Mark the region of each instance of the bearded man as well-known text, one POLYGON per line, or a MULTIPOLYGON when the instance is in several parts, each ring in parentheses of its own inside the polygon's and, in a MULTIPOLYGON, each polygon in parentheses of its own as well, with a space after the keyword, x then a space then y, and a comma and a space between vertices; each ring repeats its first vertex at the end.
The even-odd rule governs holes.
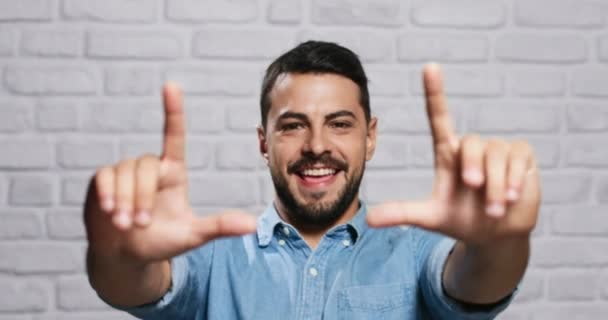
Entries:
POLYGON ((436 64, 426 65, 423 75, 427 112, 431 130, 434 153, 435 181, 430 197, 424 201, 394 201, 370 208, 358 196, 366 162, 372 158, 376 145, 377 119, 371 115, 367 78, 358 57, 348 49, 332 43, 308 41, 282 55, 268 67, 261 89, 261 123, 257 131, 260 154, 267 163, 275 189, 274 201, 258 219, 237 211, 202 217, 196 216, 189 203, 186 166, 184 158, 185 132, 181 93, 175 85, 167 84, 163 89, 165 117, 163 155, 146 155, 99 169, 92 179, 84 209, 89 244, 87 260, 89 279, 101 298, 113 306, 145 319, 491 319, 508 306, 528 264, 530 235, 536 223, 540 200, 539 178, 532 149, 525 141, 484 140, 475 135, 457 136, 453 131, 444 95, 441 72, 436 64))

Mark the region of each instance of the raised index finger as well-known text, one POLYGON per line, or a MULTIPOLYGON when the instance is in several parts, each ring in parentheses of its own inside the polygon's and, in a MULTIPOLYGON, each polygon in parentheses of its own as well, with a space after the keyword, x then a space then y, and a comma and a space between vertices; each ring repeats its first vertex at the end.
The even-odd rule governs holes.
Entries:
POLYGON ((452 123, 447 107, 446 100, 443 89, 443 77, 439 65, 433 63, 425 65, 423 73, 423 79, 427 113, 428 116, 435 149, 439 146, 444 144, 453 146, 457 143, 455 134, 453 130, 452 123))
POLYGON ((185 152, 185 129, 183 107, 183 100, 181 91, 177 85, 173 83, 167 83, 163 88, 163 94, 164 112, 165 120, 164 125, 163 148, 163 152, 162 157, 171 159, 177 161, 183 161, 185 152))

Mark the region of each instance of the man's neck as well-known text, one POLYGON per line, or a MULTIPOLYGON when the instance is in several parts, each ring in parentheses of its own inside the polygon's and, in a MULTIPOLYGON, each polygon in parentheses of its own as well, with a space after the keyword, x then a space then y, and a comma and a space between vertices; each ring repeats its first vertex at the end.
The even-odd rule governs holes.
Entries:
POLYGON ((294 226, 308 245, 314 251, 321 240, 328 230, 338 225, 343 224, 351 220, 356 214, 359 208, 359 202, 358 195, 340 217, 332 224, 327 226, 321 227, 317 225, 303 225, 289 219, 289 215, 285 214, 286 209, 278 199, 275 199, 275 205, 278 213, 282 220, 294 226))

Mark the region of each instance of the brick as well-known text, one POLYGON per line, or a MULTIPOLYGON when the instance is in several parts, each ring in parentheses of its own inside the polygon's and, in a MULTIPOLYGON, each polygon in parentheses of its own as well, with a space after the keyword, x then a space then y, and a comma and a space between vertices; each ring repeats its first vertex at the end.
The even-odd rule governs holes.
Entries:
POLYGON ((254 29, 249 27, 239 29, 233 28, 229 29, 225 28, 209 28, 196 32, 193 41, 193 55, 197 57, 206 58, 229 58, 252 59, 271 59, 276 57, 293 47, 295 38, 293 32, 270 29, 254 29))
POLYGON ((401 61, 412 62, 424 62, 428 61, 447 62, 482 62, 487 61, 489 53, 489 44, 488 39, 484 36, 471 35, 465 34, 410 33, 399 36, 398 41, 398 57, 401 61))
POLYGON ((8 209, 4 210, 0 210, 0 219, 2 219, 2 223, 0 225, 0 239, 5 240, 35 239, 44 236, 43 227, 39 215, 34 210, 23 210, 8 209))
POLYGON ((544 288, 544 278, 542 273, 537 271, 532 270, 528 270, 525 275, 523 279, 519 288, 519 292, 515 295, 515 303, 524 303, 536 301, 541 300, 543 296, 544 288))
POLYGON ((579 205, 577 206, 562 206, 556 209, 551 215, 551 226, 552 230, 555 234, 562 235, 598 236, 603 236, 608 235, 608 207, 593 205, 579 205))
POLYGON ((467 28, 494 28, 504 25, 506 18, 506 9, 504 3, 500 1, 466 0, 451 1, 449 0, 418 0, 413 3, 410 13, 412 20, 415 25, 426 27, 444 27, 467 28))
POLYGON ((469 115, 467 128, 474 131, 479 132, 493 133, 497 132, 502 133, 555 133, 559 132, 561 123, 561 110, 565 107, 550 105, 515 105, 511 103, 498 103, 500 104, 484 105, 477 106, 469 115))
POLYGON ((117 22, 136 22, 143 23, 156 21, 158 13, 158 2, 154 1, 140 0, 131 0, 127 1, 119 0, 108 0, 104 1, 88 0, 64 0, 62 10, 63 16, 69 20, 104 22, 114 23, 117 22))
POLYGON ((600 203, 604 204, 608 204, 608 176, 600 176, 598 179, 596 193, 596 197, 600 203))
POLYGON ((137 96, 150 95, 160 93, 161 89, 160 81, 160 77, 157 71, 149 68, 133 67, 114 67, 112 68, 108 68, 105 72, 105 92, 110 95, 120 95, 137 96))
POLYGON ((80 109, 79 101, 42 99, 36 109, 36 114, 37 118, 36 120, 38 129, 45 131, 74 131, 80 127, 80 109))
POLYGON ((60 240, 83 240, 86 238, 86 234, 83 219, 83 213, 81 208, 76 209, 57 209, 49 210, 46 215, 46 226, 49 238, 60 240))
POLYGON ((531 137, 526 137, 525 140, 532 146, 536 159, 538 165, 542 168, 555 168, 559 165, 560 153, 560 144, 559 140, 554 138, 531 137))
POLYGON ((542 199, 544 204, 575 204, 587 201, 591 191, 591 176, 577 172, 560 171, 562 172, 541 172, 541 184, 543 187, 543 194, 542 199))
POLYGON ((432 138, 429 136, 424 137, 414 137, 402 138, 402 140, 407 140, 408 152, 408 163, 411 167, 420 168, 434 168, 434 151, 432 142, 432 138))
POLYGON ((174 59, 182 56, 183 44, 181 40, 176 34, 160 30, 156 31, 148 30, 109 30, 103 31, 97 30, 89 33, 87 39, 87 56, 95 58, 132 59, 174 59))
POLYGON ((564 96, 566 89, 566 85, 565 74, 561 72, 531 70, 528 68, 512 72, 509 76, 511 89, 515 95, 525 97, 559 97, 564 96))
POLYGON ((532 242, 532 248, 531 265, 542 267, 591 267, 604 266, 608 264, 608 253, 605 249, 608 243, 605 239, 567 239, 556 238, 552 239, 537 239, 532 242))
POLYGON ((594 67, 584 67, 574 70, 571 77, 571 85, 572 93, 577 96, 593 98, 603 98, 608 97, 608 92, 603 84, 608 82, 608 67, 592 66, 594 67))
POLYGON ((359 25, 382 26, 402 26, 406 20, 407 8, 400 1, 390 0, 365 0, 361 1, 347 0, 336 0, 332 1, 314 0, 311 4, 311 18, 313 23, 323 25, 359 25))
POLYGON ((397 67, 378 67, 374 66, 372 67, 368 67, 366 71, 369 80, 368 89, 371 96, 394 97, 401 97, 407 94, 407 89, 408 75, 406 71, 397 67))
POLYGON ((500 36, 496 41, 495 50, 498 59, 507 62, 536 63, 581 63, 587 60, 588 55, 586 42, 583 37, 575 35, 549 35, 518 33, 511 33, 500 36))
POLYGON ((9 200, 10 204, 20 206, 45 206, 53 204, 55 196, 54 191, 55 184, 53 177, 46 175, 24 175, 20 176, 16 176, 11 179, 9 194, 9 200))
POLYGON ((179 22, 212 22, 235 23, 251 22, 257 18, 258 10, 258 1, 243 0, 223 1, 220 2, 212 0, 172 0, 166 2, 166 7, 167 17, 171 20, 179 22))
POLYGON ((109 306, 100 299, 89 283, 87 277, 84 275, 79 275, 75 276, 64 276, 59 278, 57 286, 57 306, 59 310, 76 311, 84 311, 109 309, 109 306))
POLYGON ((4 288, 0 292, 0 312, 42 312, 49 308, 52 295, 49 284, 45 280, 29 279, 21 279, 16 277, 6 276, 0 276, 0 287, 4 288))
POLYGON ((0 256, 5 257, 5 259, 0 260, 0 270, 5 271, 15 272, 19 274, 56 273, 82 271, 84 267, 84 258, 83 253, 78 246, 45 242, 21 242, 19 243, 0 243, 0 256))
POLYGON ((186 161, 188 168, 193 169, 200 169, 209 167, 211 161, 212 155, 212 145, 207 139, 201 138, 191 138, 187 140, 186 151, 186 161))
MULTIPOLYGON (((215 133, 221 131, 225 126, 225 110, 228 104, 226 101, 217 99, 209 99, 191 98, 187 97, 185 101, 186 126, 189 132, 198 133, 215 133)), ((251 107, 251 103, 247 106, 251 107)))
MULTIPOLYGON (((241 132, 246 132, 251 134, 255 132, 258 125, 261 125, 260 106, 255 106, 248 102, 229 102, 224 105, 227 113, 227 127, 231 130, 241 132)), ((219 108, 215 109, 219 111, 219 108)))
POLYGON ((22 32, 21 41, 21 54, 26 56, 49 57, 60 57, 64 58, 80 56, 83 47, 82 40, 82 35, 81 31, 56 29, 45 29, 43 30, 26 30, 22 32))
POLYGON ((15 31, 8 29, 0 28, 0 56, 10 56, 14 55, 16 39, 17 39, 15 31))
POLYGON ((12 133, 23 132, 33 127, 33 116, 32 107, 27 103, 8 101, 0 101, 0 132, 12 133))
POLYGON ((98 77, 96 73, 92 68, 86 67, 80 67, 72 65, 56 66, 47 66, 28 64, 26 65, 11 65, 6 68, 4 75, 4 82, 8 90, 16 94, 62 95, 83 95, 95 93, 98 81, 98 77))
POLYGON ((140 157, 146 154, 150 154, 160 156, 162 151, 162 136, 158 136, 153 138, 137 138, 121 139, 120 144, 120 152, 119 159, 131 159, 140 157))
POLYGON ((25 0, 16 2, 11 0, 0 0, 0 21, 47 21, 52 19, 56 0, 25 0))
POLYGON ((514 5, 514 19, 517 25, 529 27, 542 28, 556 27, 569 28, 596 28, 604 25, 604 6, 599 2, 570 0, 517 0, 514 5))
MULTIPOLYGON (((444 74, 445 84, 444 88, 445 92, 448 96, 461 97, 494 97, 501 96, 504 91, 504 76, 501 72, 481 70, 477 70, 473 68, 462 69, 450 68, 445 68, 444 74)), ((410 77, 411 89, 414 94, 419 95, 423 94, 422 76, 420 72, 411 72, 410 77)))
POLYGON ((52 162, 53 157, 51 145, 47 139, 21 138, 13 138, 9 139, 0 139, 0 150, 2 150, 2 157, 0 157, 0 169, 40 169, 49 168, 52 162))
POLYGON ((324 28, 322 29, 308 29, 299 33, 298 38, 299 42, 304 42, 310 40, 314 40, 332 42, 339 44, 355 52, 363 62, 379 62, 391 60, 394 55, 394 39, 385 33, 381 32, 365 30, 359 30, 355 33, 348 30, 338 29, 330 29, 324 28))
POLYGON ((244 138, 228 138, 219 140, 215 146, 215 151, 216 167, 221 170, 239 170, 254 169, 263 165, 262 158, 259 151, 259 144, 256 135, 251 134, 244 138))
POLYGON ((190 197, 192 205, 216 206, 229 207, 238 207, 254 205, 256 202, 258 191, 256 180, 252 176, 240 173, 241 174, 207 174, 203 176, 196 175, 190 177, 190 197))
POLYGON ((152 132, 157 133, 162 131, 162 109, 160 102, 148 103, 123 103, 119 101, 94 101, 87 106, 83 113, 83 126, 86 131, 95 132, 152 132))
MULTIPOLYGON (((80 206, 84 204, 84 202, 89 184, 90 178, 88 177, 69 177, 62 179, 61 185, 61 203, 65 205, 76 205, 80 206)), ((112 164, 110 163, 105 163, 105 165, 112 164)))
POLYGON ((116 155, 114 143, 108 140, 90 139, 73 139, 65 141, 59 142, 57 148, 57 162, 61 167, 71 169, 92 169, 116 161, 116 155))
POLYGON ((380 169, 400 169, 406 167, 408 160, 408 147, 407 140, 401 137, 390 137, 385 135, 380 139, 378 139, 374 156, 372 160, 367 164, 369 168, 380 169))
POLYGON ((401 200, 420 200, 426 198, 431 194, 433 185, 433 178, 432 173, 412 173, 404 174, 400 173, 396 174, 377 173, 367 172, 365 184, 362 188, 366 199, 372 204, 384 201, 401 200))
POLYGON ((430 134, 430 129, 423 101, 419 104, 400 101, 402 100, 388 101, 374 101, 373 113, 378 119, 378 130, 381 134, 388 133, 428 134, 430 134))
POLYGON ((608 131, 608 108, 603 104, 579 103, 575 103, 568 106, 567 111, 568 132, 603 132, 608 131))
POLYGON ((166 80, 178 83, 185 94, 200 95, 241 96, 251 96, 255 94, 259 91, 259 84, 262 77, 260 72, 247 67, 238 68, 236 67, 203 67, 191 66, 193 67, 173 68, 166 73, 166 80))
POLYGON ((583 271, 576 271, 558 272, 550 275, 548 281, 548 296, 550 300, 559 301, 578 301, 593 300, 597 296, 598 290, 598 276, 600 275, 595 272, 583 271))
POLYGON ((598 57, 600 61, 604 62, 608 62, 608 35, 603 35, 598 38, 598 57))
POLYGON ((301 22, 302 18, 302 0, 272 0, 268 3, 267 12, 267 18, 270 23, 279 24, 297 24, 301 22))
POLYGON ((563 303, 546 305, 541 308, 532 309, 530 313, 529 312, 530 319, 536 320, 545 319, 561 320, 580 319, 600 319, 608 313, 608 307, 604 305, 588 302, 590 303, 573 303, 567 304, 563 303))
POLYGON ((566 139, 565 156, 565 164, 570 167, 581 167, 590 168, 588 167, 603 168, 608 167, 608 152, 605 148, 597 147, 605 144, 606 138, 602 136, 589 136, 587 137, 571 137, 566 139))

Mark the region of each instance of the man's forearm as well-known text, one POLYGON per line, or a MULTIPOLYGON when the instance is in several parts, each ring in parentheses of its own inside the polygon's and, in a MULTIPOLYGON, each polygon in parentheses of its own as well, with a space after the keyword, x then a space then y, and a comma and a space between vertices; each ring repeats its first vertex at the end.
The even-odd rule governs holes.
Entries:
POLYGON ((529 235, 521 238, 506 240, 502 243, 485 246, 476 246, 468 245, 459 240, 446 263, 443 276, 443 284, 447 294, 460 301, 475 304, 489 304, 496 303, 510 294, 524 275, 528 263, 530 248, 530 242, 529 235))
POLYGON ((139 266, 131 263, 122 263, 114 259, 113 260, 96 257, 90 250, 87 254, 87 265, 90 283, 102 298, 109 303, 119 306, 127 307, 138 306, 156 301, 161 298, 171 285, 171 266, 169 261, 157 262, 139 266))

